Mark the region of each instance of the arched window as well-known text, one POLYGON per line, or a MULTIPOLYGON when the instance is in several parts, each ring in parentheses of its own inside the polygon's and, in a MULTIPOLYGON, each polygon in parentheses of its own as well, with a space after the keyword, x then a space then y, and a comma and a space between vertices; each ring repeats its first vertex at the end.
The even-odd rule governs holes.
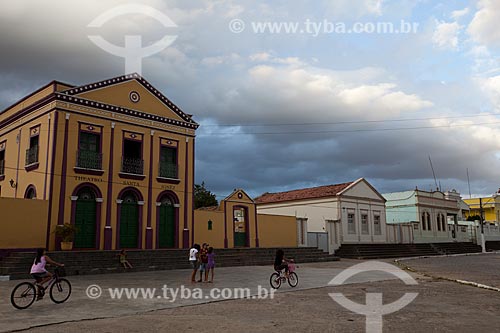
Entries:
POLYGON ((441 231, 441 214, 439 214, 436 216, 437 222, 437 227, 438 231, 441 231))
POLYGON ((27 189, 26 190, 24 198, 27 199, 36 199, 36 189, 33 185, 29 185, 27 189))
POLYGON ((127 203, 131 204, 133 203, 137 203, 138 201, 137 197, 134 192, 130 191, 128 192, 126 192, 123 196, 123 203, 127 203))
POLYGON ((447 221, 446 217, 442 214, 439 215, 441 215, 442 231, 447 231, 446 227, 447 225, 447 221))
POLYGON ((431 231, 432 229, 431 224, 432 226, 431 216, 430 218, 430 213, 426 212, 425 215, 426 213, 427 227, 428 231, 431 231))
POLYGON ((88 187, 84 187, 79 191, 77 195, 79 200, 95 200, 96 198, 96 196, 92 188, 88 187))
POLYGON ((427 226, 426 219, 426 213, 422 213, 422 229, 425 230, 426 230, 426 224, 427 226))
POLYGON ((161 205, 170 206, 174 205, 173 204, 172 200, 169 197, 165 196, 161 199, 161 205))

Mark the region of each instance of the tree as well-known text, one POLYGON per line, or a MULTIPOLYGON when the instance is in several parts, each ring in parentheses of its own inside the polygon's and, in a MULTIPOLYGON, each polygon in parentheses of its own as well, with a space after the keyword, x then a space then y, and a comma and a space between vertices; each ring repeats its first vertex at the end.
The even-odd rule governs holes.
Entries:
POLYGON ((195 184, 194 193, 194 203, 195 209, 197 209, 203 207, 217 206, 218 202, 216 198, 216 195, 212 193, 212 192, 205 188, 205 185, 203 181, 201 185, 195 184))

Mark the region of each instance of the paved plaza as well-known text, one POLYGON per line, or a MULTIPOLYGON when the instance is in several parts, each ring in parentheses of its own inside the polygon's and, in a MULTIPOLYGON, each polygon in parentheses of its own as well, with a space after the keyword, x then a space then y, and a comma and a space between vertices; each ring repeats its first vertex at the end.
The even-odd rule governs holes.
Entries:
MULTIPOLYGON (((150 299, 121 300, 113 299, 106 292, 107 288, 161 288, 166 284, 170 287, 200 288, 207 293, 214 288, 250 288, 252 297, 257 295, 258 287, 269 288, 270 267, 231 267, 217 269, 216 284, 198 283, 194 285, 189 283, 189 270, 184 270, 69 277, 75 289, 69 301, 62 305, 55 305, 48 298, 34 304, 28 310, 16 310, 10 304, 9 295, 12 287, 20 281, 0 282, 0 325, 0 331, 26 330, 37 332, 60 332, 64 331, 81 332, 143 332, 146 327, 148 331, 211 332, 241 331, 246 332, 288 332, 293 331, 316 332, 365 332, 365 317, 347 310, 332 300, 328 293, 342 293, 351 300, 365 305, 366 293, 383 293, 384 304, 395 301, 408 292, 418 292, 417 299, 401 310, 383 317, 384 332, 494 332, 500 329, 500 293, 469 286, 417 273, 410 273, 419 285, 408 286, 388 273, 374 272, 360 274, 348 280, 348 284, 336 287, 328 286, 328 282, 345 269, 362 261, 344 260, 340 262, 301 264, 297 271, 300 281, 298 287, 293 289, 287 285, 282 286, 272 299, 249 298, 220 301, 212 298, 171 300, 157 297, 150 299), (89 285, 99 285, 103 292, 99 299, 91 299, 85 294, 89 285)), ((487 254, 475 256, 445 257, 404 261, 409 265, 429 271, 434 268, 433 274, 453 274, 453 267, 461 267, 461 277, 482 283, 499 284, 498 266, 500 255, 487 254), (474 270, 466 268, 469 263, 474 270)), ((394 265, 394 273, 399 270, 394 265)))

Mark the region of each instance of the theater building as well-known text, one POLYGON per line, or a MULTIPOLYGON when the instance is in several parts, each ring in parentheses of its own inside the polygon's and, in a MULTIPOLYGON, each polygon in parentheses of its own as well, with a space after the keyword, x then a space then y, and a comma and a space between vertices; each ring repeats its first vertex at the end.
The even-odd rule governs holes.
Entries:
MULTIPOLYGON (((43 224, 46 247, 54 251, 59 245, 54 234, 55 226, 72 222, 78 229, 74 242, 74 249, 121 249, 188 248, 194 221, 193 204, 195 132, 199 125, 159 91, 138 74, 131 74, 81 86, 76 86, 54 81, 29 95, 0 113, 0 196, 6 198, 23 198, 47 201, 47 213, 32 223, 43 224)), ((1 223, 10 223, 4 219, 1 223)))

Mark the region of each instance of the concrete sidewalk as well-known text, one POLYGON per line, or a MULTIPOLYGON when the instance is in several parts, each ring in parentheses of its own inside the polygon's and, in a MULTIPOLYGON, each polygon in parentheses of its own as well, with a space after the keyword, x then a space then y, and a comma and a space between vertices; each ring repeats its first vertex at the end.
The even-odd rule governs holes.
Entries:
MULTIPOLYGON (((10 303, 10 294, 14 286, 21 281, 8 281, 0 282, 0 296, 2 300, 0 307, 0 332, 5 332, 58 323, 101 318, 109 318, 127 315, 138 314, 156 310, 173 308, 210 302, 219 301, 221 298, 213 298, 209 293, 212 288, 250 288, 252 296, 257 295, 259 286, 270 291, 269 278, 273 270, 271 266, 254 266, 250 267, 238 267, 216 268, 215 284, 203 283, 190 284, 190 270, 177 270, 101 275, 74 276, 68 277, 73 287, 71 298, 66 303, 59 305, 53 303, 47 295, 43 300, 36 302, 29 308, 25 310, 17 310, 10 303), (156 293, 152 299, 144 299, 141 295, 136 299, 112 299, 107 288, 156 288, 156 293), (165 299, 161 289, 165 285, 172 288, 184 286, 192 291, 196 288, 200 288, 204 292, 203 299, 178 299, 172 302, 172 297, 165 299), (90 285, 98 285, 102 291, 102 296, 97 299, 90 299, 85 292, 90 285)), ((360 262, 355 260, 345 260, 338 262, 300 264, 297 273, 299 277, 299 286, 293 289, 286 284, 279 289, 278 293, 294 290, 302 290, 327 286, 329 281, 344 269, 360 262)), ((395 279, 393 276, 380 272, 370 272, 350 278, 349 283, 360 283, 395 279)))

